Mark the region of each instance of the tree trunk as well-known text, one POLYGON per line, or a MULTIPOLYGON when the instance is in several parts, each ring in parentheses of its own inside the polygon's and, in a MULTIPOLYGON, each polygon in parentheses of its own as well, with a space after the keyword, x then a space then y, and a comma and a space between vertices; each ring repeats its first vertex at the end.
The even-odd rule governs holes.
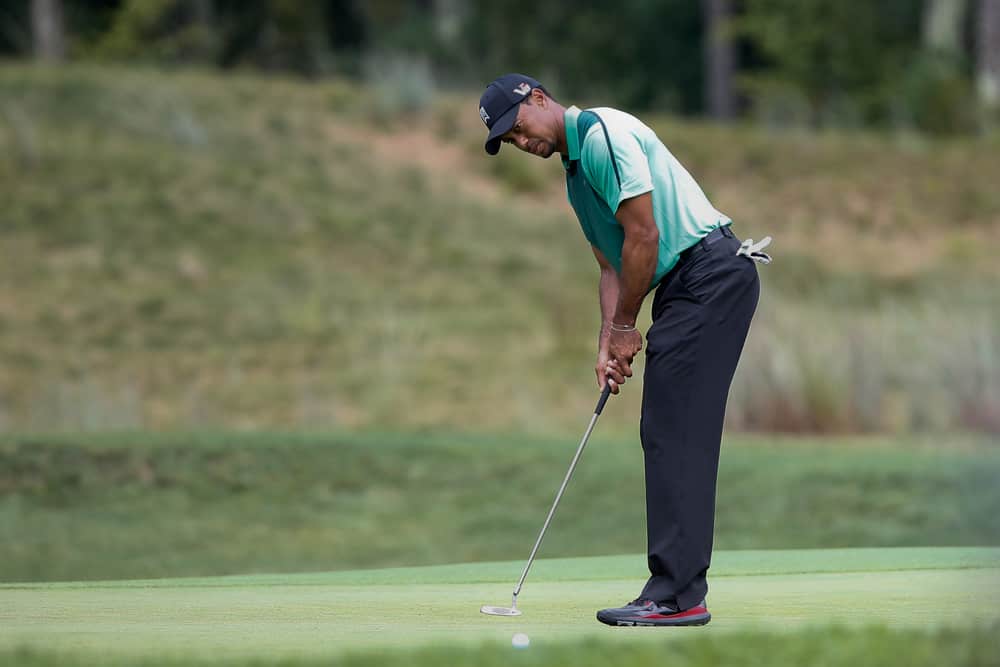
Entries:
POLYGON ((33 47, 36 58, 50 62, 58 62, 63 60, 65 53, 63 19, 62 5, 60 0, 31 0, 31 20, 33 40, 33 47))
POLYGON ((435 28, 439 39, 446 44, 454 44, 460 34, 463 4, 460 0, 434 0, 433 7, 435 28))
POLYGON ((705 105, 710 117, 717 120, 729 120, 735 115, 735 99, 733 85, 733 78, 736 65, 736 54, 728 23, 731 15, 731 0, 703 0, 703 8, 705 23, 704 53, 705 57, 705 105))
POLYGON ((979 0, 979 7, 977 45, 976 80, 979 99, 988 110, 1000 109, 1000 0, 979 0))
POLYGON ((214 19, 214 14, 211 0, 194 0, 193 4, 195 17, 196 21, 207 28, 212 26, 214 19))
POLYGON ((965 0, 928 0, 924 10, 923 25, 923 42, 925 49, 949 56, 959 56, 962 51, 962 28, 966 6, 965 0))

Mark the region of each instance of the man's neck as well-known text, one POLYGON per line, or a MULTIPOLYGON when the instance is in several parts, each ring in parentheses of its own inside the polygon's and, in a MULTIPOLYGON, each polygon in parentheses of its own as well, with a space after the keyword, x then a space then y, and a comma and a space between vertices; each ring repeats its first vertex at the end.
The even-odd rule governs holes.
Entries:
POLYGON ((557 137, 558 137, 556 149, 564 159, 568 159, 569 153, 566 133, 565 120, 565 114, 566 108, 560 105, 553 103, 553 110, 555 111, 557 127, 557 137))

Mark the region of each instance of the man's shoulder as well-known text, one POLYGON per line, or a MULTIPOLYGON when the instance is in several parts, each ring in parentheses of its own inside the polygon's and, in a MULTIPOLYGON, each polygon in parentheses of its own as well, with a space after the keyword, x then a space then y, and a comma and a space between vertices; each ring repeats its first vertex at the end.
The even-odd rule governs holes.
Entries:
POLYGON ((599 125, 598 117, 609 131, 631 131, 646 127, 642 121, 633 115, 621 110, 609 107, 593 107, 585 110, 584 115, 592 119, 592 126, 588 129, 588 133, 593 130, 593 125, 599 125), (589 115, 585 112, 591 112, 589 115))
POLYGON ((584 133, 581 143, 581 152, 595 157, 607 154, 609 142, 616 150, 623 150, 631 147, 635 142, 629 139, 639 139, 652 132, 647 126, 634 116, 623 111, 609 107, 596 107, 585 110, 581 116, 580 121, 587 123, 583 129, 584 133))

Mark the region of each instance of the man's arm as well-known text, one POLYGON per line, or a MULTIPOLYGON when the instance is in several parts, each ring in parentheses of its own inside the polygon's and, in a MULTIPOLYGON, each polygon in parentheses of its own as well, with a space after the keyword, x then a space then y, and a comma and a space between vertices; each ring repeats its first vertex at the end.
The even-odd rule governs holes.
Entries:
POLYGON ((642 302, 655 272, 658 254, 659 233, 653 213, 652 193, 654 185, 646 154, 637 139, 629 132, 595 132, 589 132, 581 148, 581 166, 589 183, 615 213, 615 217, 624 233, 619 280, 620 290, 613 321, 619 325, 633 326, 642 302))
MULTIPOLYGON (((619 281, 617 272, 599 249, 592 245, 592 250, 597 260, 601 270, 599 286, 599 293, 601 313, 601 326, 599 336, 599 347, 597 361, 595 367, 599 388, 603 391, 604 387, 608 380, 609 352, 609 345, 611 334, 611 324, 617 306, 619 295, 619 281)), ((612 377, 613 384, 612 389, 614 393, 618 393, 618 388, 612 377)))
POLYGON ((616 213, 616 218, 623 228, 625 236, 622 251, 622 269, 618 279, 618 297, 608 336, 608 360, 604 373, 612 383, 612 390, 617 394, 617 385, 624 383, 625 379, 632 376, 631 364, 635 356, 642 348, 642 336, 634 327, 639 310, 655 271, 658 255, 659 234, 653 215, 651 193, 648 192, 622 201, 616 213))
POLYGON ((610 326, 616 311, 619 298, 619 278, 617 272, 599 249, 592 245, 592 250, 600 267, 600 277, 599 288, 600 306, 602 318, 601 335, 602 345, 606 345, 606 339, 610 331, 610 326))
POLYGON ((604 374, 612 381, 612 390, 617 394, 617 385, 632 375, 631 362, 642 346, 642 336, 634 327, 638 313, 655 271, 658 256, 659 234, 653 213, 652 196, 653 182, 646 156, 635 137, 627 133, 614 135, 614 149, 607 133, 602 137, 597 132, 589 134, 581 149, 581 165, 588 181, 611 208, 624 233, 620 272, 617 277, 618 295, 608 332, 608 363, 604 374))
POLYGON ((623 228, 625 237, 622 249, 622 270, 619 279, 619 291, 613 321, 617 325, 634 326, 637 316, 654 274, 658 258, 659 240, 659 233, 653 213, 652 194, 648 192, 641 195, 627 199, 621 202, 616 213, 616 218, 623 228))

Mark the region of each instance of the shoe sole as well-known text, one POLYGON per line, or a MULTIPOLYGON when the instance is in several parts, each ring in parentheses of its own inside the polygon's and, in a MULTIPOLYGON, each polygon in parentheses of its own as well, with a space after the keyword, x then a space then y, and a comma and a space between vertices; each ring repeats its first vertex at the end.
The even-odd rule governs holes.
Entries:
POLYGON ((706 613, 673 619, 666 618, 658 619, 644 619, 640 618, 626 619, 606 619, 599 616, 596 619, 607 625, 621 627, 670 627, 703 626, 709 623, 711 619, 711 614, 707 612, 706 613))

